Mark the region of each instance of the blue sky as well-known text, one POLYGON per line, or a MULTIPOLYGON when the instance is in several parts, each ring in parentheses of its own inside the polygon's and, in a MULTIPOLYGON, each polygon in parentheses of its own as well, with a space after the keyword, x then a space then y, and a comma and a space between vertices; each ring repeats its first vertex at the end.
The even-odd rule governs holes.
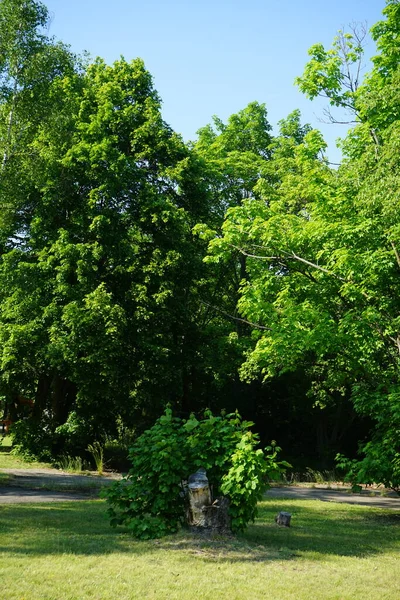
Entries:
MULTIPOLYGON (((197 130, 211 121, 214 113, 224 120, 254 100, 266 103, 270 121, 273 126, 297 107, 301 109, 304 121, 322 130, 329 147, 330 160, 339 161, 339 153, 335 148, 335 139, 345 134, 346 126, 327 125, 320 122, 325 104, 322 100, 311 103, 294 86, 294 78, 302 73, 307 57, 307 50, 314 43, 321 42, 329 47, 337 31, 352 22, 367 21, 368 28, 381 18, 381 12, 385 5, 384 0, 338 0, 331 2, 312 0, 295 1, 261 0, 206 0, 195 2, 187 0, 45 0, 53 18, 50 33, 70 44, 75 52, 86 50, 94 57, 101 56, 110 64, 122 55, 128 60, 140 56, 153 76, 155 85, 163 101, 163 117, 185 139, 195 139, 197 130)), ((371 41, 366 50, 367 57, 374 54, 374 48, 371 41)))

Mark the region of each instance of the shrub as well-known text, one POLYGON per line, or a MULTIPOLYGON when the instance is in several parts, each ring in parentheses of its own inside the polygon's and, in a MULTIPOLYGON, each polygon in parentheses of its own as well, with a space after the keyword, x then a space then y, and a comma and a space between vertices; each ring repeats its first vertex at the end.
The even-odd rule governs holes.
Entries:
POLYGON ((237 413, 224 416, 215 416, 209 411, 205 412, 204 419, 199 420, 192 414, 187 421, 174 416, 168 408, 164 415, 156 421, 155 425, 140 436, 131 449, 129 455, 132 465, 128 475, 105 492, 109 507, 108 512, 113 526, 123 525, 129 528, 136 537, 146 539, 176 532, 185 521, 186 501, 186 490, 185 483, 189 475, 201 467, 206 469, 213 497, 223 494, 230 499, 230 513, 233 531, 241 531, 256 515, 256 505, 267 485, 268 480, 279 477, 288 463, 276 461, 279 448, 270 446, 266 453, 257 448, 258 436, 249 430, 254 423, 243 421, 237 413))
POLYGON ((400 495, 400 452, 396 449, 396 445, 373 440, 361 446, 360 452, 365 456, 359 460, 355 459, 349 459, 340 454, 336 456, 337 466, 345 471, 345 480, 351 483, 354 491, 361 491, 361 485, 369 485, 374 484, 383 485, 387 488, 391 489, 400 495))
POLYGON ((80 473, 85 470, 87 466, 80 456, 63 455, 58 458, 55 464, 60 470, 73 473, 80 473))
POLYGON ((12 453, 22 457, 28 461, 38 460, 45 461, 52 461, 52 437, 49 433, 49 427, 47 423, 42 427, 38 427, 35 421, 25 419, 12 424, 11 431, 11 435, 13 442, 13 446, 12 453))

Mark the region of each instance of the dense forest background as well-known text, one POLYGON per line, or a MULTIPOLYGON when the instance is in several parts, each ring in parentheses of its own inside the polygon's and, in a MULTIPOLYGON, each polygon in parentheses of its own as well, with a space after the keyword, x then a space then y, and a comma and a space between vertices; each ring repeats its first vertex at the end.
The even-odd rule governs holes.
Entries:
POLYGON ((0 384, 4 417, 13 421, 14 442, 26 453, 44 458, 81 454, 95 440, 123 449, 170 405, 183 418, 208 408, 215 412, 236 410, 254 422, 264 444, 276 439, 295 467, 331 467, 338 452, 359 459, 352 467, 374 481, 400 482, 400 301, 398 291, 400 271, 400 233, 399 206, 400 6, 398 0, 387 0, 382 19, 370 31, 378 49, 370 73, 361 78, 365 32, 362 26, 339 32, 330 50, 318 44, 310 48, 310 59, 297 83, 306 96, 327 98, 327 118, 335 123, 335 106, 347 111, 350 130, 342 144, 343 162, 337 169, 328 163, 322 134, 302 122, 299 110, 282 119, 274 136, 265 105, 254 101, 224 122, 217 118, 199 131, 197 141, 188 144, 163 121, 160 99, 142 60, 120 60, 109 66, 100 58, 90 63, 47 34, 48 12, 43 3, 32 0, 1 0, 0 11, 0 384))

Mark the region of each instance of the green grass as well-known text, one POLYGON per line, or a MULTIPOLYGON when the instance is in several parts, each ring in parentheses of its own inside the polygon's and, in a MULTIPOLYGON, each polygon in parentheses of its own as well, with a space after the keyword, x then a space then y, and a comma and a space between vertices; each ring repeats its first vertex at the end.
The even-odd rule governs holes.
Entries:
POLYGON ((44 463, 35 461, 27 461, 22 458, 9 453, 12 447, 12 441, 11 437, 6 435, 7 436, 0 436, 0 469, 6 469, 4 468, 15 469, 29 469, 48 468, 52 466, 48 463, 44 463))
POLYGON ((126 531, 111 530, 106 519, 104 501, 94 501, 33 505, 0 505, 0 574, 3 600, 83 600, 182 599, 277 600, 315 598, 319 600, 363 600, 372 593, 378 593, 380 600, 397 600, 399 596, 398 563, 400 556, 400 516, 393 511, 316 501, 268 499, 261 503, 259 519, 240 537, 207 539, 186 533, 148 542, 135 541, 126 531), (292 527, 288 529, 275 526, 274 516, 281 509, 292 513, 292 527))
POLYGON ((12 439, 10 435, 2 435, 4 436, 0 436, 0 447, 10 449, 12 446, 12 439))
POLYGON ((0 471, 0 486, 8 485, 12 479, 12 476, 8 475, 10 474, 2 473, 0 471))
POLYGON ((8 453, 0 452, 0 469, 38 469, 49 468, 53 466, 48 463, 44 463, 33 461, 34 462, 29 462, 19 457, 8 453))
POLYGON ((335 470, 318 470, 308 467, 298 472, 292 470, 283 476, 283 483, 290 484, 294 484, 315 483, 319 484, 336 483, 340 482, 341 479, 335 470))

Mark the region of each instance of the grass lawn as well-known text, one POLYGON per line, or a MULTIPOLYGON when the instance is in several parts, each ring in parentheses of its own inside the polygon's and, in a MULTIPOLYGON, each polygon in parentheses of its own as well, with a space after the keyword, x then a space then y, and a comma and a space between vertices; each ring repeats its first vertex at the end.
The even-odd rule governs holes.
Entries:
POLYGON ((393 511, 317 501, 269 499, 261 503, 259 518, 245 533, 236 538, 203 539, 186 533, 147 542, 134 541, 128 532, 110 529, 105 514, 104 501, 93 501, 32 505, 0 505, 0 565, 1 599, 6 600, 128 600, 145 598, 158 600, 189 599, 214 600, 309 599, 364 600, 372 594, 380 599, 397 600, 400 596, 400 516, 393 511), (292 527, 288 529, 275 526, 274 517, 280 509, 292 512, 292 527))
POLYGON ((0 436, 0 469, 30 469, 47 468, 52 466, 47 463, 35 462, 29 462, 23 459, 8 453, 11 448, 12 444, 11 436, 0 436))
POLYGON ((53 466, 47 463, 35 462, 28 462, 23 459, 13 455, 4 452, 0 452, 0 469, 36 469, 49 468, 53 466))
POLYGON ((12 454, 7 454, 4 452, 0 452, 0 469, 47 469, 53 466, 48 463, 34 462, 28 462, 19 457, 12 454))

